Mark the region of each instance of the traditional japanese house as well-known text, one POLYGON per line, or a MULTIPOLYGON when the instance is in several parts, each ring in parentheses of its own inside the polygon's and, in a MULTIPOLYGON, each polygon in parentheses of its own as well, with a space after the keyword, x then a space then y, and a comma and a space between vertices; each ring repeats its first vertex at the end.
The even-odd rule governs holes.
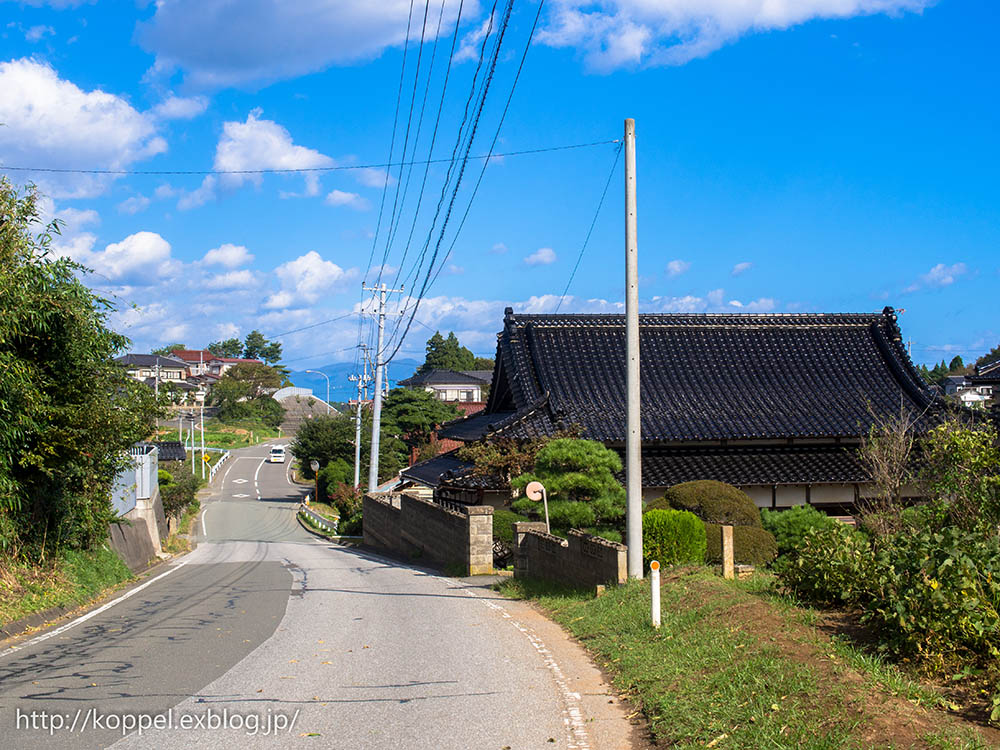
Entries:
MULTIPOLYGON (((857 500, 872 493, 857 454, 861 436, 882 419, 903 412, 914 418, 918 431, 929 425, 944 406, 916 371, 905 350, 893 308, 874 314, 646 314, 640 316, 643 497, 649 501, 677 482, 702 479, 720 480, 743 488, 760 507, 787 507, 810 502, 832 513, 848 512, 857 500)), ((441 436, 463 441, 550 436, 571 428, 624 454, 626 427, 625 318, 621 315, 561 314, 520 315, 507 308, 498 344, 492 389, 484 412, 445 425, 441 436)), ((460 491, 460 477, 439 484, 460 491)), ((451 477, 462 474, 450 465, 451 477)))

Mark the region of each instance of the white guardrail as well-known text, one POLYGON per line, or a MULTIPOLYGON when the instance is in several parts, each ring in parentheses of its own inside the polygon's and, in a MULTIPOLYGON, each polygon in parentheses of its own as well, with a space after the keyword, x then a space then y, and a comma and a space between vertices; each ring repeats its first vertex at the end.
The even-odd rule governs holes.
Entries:
POLYGON ((209 475, 209 483, 213 480, 218 470, 226 460, 230 457, 231 453, 227 449, 223 454, 217 462, 210 468, 209 475))
POLYGON ((299 513, 308 518, 310 525, 313 525, 327 532, 337 533, 337 523, 329 520, 311 510, 304 503, 299 506, 299 513))

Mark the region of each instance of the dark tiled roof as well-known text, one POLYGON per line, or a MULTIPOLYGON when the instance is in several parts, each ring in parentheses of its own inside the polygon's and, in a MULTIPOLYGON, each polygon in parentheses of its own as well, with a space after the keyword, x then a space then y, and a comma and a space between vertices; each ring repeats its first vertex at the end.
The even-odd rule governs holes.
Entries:
MULTIPOLYGON (((914 415, 924 414, 936 401, 905 352, 893 309, 887 308, 880 314, 650 314, 640 316, 642 431, 644 441, 857 437, 873 423, 873 417, 898 413, 901 406, 914 415)), ((494 432, 524 439, 579 426, 584 437, 612 443, 626 440, 625 323, 623 315, 516 315, 508 308, 498 346, 493 386, 486 410, 462 423, 451 423, 441 435, 469 441, 494 432)))
POLYGON ((414 375, 407 379, 399 381, 399 385, 404 386, 462 385, 479 386, 488 384, 489 380, 484 379, 467 372, 438 369, 434 369, 423 373, 414 375))
POLYGON ((642 485, 649 487, 667 487, 681 482, 709 479, 736 485, 811 484, 824 483, 857 483, 871 481, 857 457, 856 449, 851 447, 819 446, 769 446, 765 447, 748 447, 644 448, 642 455, 642 485))
POLYGON ((983 362, 976 367, 976 375, 991 375, 995 376, 1000 374, 1000 354, 999 354, 983 362))
POLYGON ((401 478, 412 480, 431 487, 437 487, 443 475, 454 475, 471 469, 471 463, 458 458, 455 451, 451 451, 415 464, 403 470, 400 474, 401 478))
POLYGON ((147 354, 128 354, 119 357, 114 360, 119 363, 126 366, 141 367, 156 367, 158 363, 161 368, 187 369, 188 365, 186 362, 170 357, 147 354))
POLYGON ((185 450, 180 441, 164 441, 155 443, 158 449, 158 459, 162 461, 183 461, 187 458, 185 450))
POLYGON ((479 379, 488 384, 492 382, 493 370, 471 370, 469 371, 461 371, 465 374, 479 379))

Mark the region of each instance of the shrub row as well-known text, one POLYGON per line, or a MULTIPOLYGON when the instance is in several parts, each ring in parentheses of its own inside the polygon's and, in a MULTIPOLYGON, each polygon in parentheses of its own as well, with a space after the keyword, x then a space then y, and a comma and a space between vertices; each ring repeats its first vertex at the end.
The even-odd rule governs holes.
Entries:
POLYGON ((881 540, 876 550, 864 534, 846 529, 819 529, 808 532, 796 559, 784 561, 778 568, 782 581, 802 597, 823 602, 857 606, 863 610, 863 619, 874 626, 885 647, 901 656, 915 656, 941 665, 971 661, 995 668, 1000 649, 1000 540, 955 527, 910 529, 881 540))

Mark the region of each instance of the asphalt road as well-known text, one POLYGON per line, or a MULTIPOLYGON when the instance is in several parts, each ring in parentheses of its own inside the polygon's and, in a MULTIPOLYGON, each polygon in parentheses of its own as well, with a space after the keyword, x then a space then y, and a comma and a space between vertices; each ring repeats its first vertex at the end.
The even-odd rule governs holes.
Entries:
POLYGON ((266 446, 237 452, 224 473, 215 499, 205 503, 196 551, 156 570, 145 587, 66 629, 59 627, 0 651, 0 746, 18 748, 160 748, 299 747, 305 742, 328 748, 470 749, 475 748, 629 748, 631 732, 621 707, 581 651, 556 628, 524 605, 508 602, 474 581, 459 581, 315 538, 300 527, 293 512, 303 491, 288 480, 287 465, 265 463, 266 446))

